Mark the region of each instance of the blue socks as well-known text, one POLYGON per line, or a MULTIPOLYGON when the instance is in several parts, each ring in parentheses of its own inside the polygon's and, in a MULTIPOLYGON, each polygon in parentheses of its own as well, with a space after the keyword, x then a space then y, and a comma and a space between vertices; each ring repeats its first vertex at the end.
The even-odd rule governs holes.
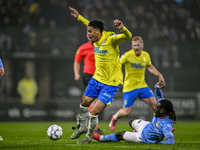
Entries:
POLYGON ((116 138, 115 134, 108 134, 110 135, 103 136, 103 141, 114 142, 118 142, 120 141, 116 138))

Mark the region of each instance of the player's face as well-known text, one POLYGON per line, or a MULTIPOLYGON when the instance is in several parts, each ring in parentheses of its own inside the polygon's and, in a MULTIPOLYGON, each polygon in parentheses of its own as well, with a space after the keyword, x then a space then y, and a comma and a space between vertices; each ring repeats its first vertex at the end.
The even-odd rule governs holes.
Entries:
POLYGON ((155 116, 158 117, 162 116, 161 115, 161 112, 160 103, 158 102, 154 111, 155 112, 155 116))
POLYGON ((100 32, 98 29, 94 29, 93 27, 88 26, 87 29, 87 35, 89 39, 92 43, 95 42, 97 42, 99 40, 99 36, 100 32))
POLYGON ((136 55, 137 56, 141 55, 141 54, 143 47, 143 43, 139 42, 141 41, 139 40, 135 41, 132 41, 132 48, 134 51, 136 55))
POLYGON ((90 43, 94 44, 93 43, 92 39, 90 39, 87 33, 87 38, 90 42, 90 43))

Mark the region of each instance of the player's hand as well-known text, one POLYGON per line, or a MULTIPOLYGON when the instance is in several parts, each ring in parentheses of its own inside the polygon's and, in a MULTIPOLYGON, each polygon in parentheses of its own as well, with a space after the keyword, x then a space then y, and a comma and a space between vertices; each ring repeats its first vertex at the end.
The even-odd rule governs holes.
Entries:
POLYGON ((72 11, 71 15, 75 18, 78 18, 79 14, 77 10, 71 7, 68 8, 72 11))
POLYGON ((75 78, 74 78, 76 81, 81 80, 81 76, 79 75, 75 75, 75 78))
POLYGON ((2 76, 6 73, 5 72, 3 68, 0 68, 0 76, 2 76))
POLYGON ((120 20, 116 19, 115 21, 114 19, 114 24, 116 28, 120 30, 123 29, 123 24, 120 20))
POLYGON ((165 86, 166 86, 165 81, 162 75, 160 75, 159 78, 159 82, 163 84, 165 86))
POLYGON ((163 89, 161 88, 165 87, 163 83, 159 82, 157 84, 157 88, 159 89, 163 89))

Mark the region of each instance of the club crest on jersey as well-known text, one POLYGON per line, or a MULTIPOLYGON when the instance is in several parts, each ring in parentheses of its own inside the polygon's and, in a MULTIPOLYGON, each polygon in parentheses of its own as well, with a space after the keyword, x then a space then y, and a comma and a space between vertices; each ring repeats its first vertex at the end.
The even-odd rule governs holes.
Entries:
POLYGON ((104 39, 101 43, 101 46, 105 45, 105 41, 104 39))
POLYGON ((118 34, 111 33, 113 34, 109 35, 112 36, 116 37, 118 34))
POLYGON ((156 124, 157 128, 158 127, 162 124, 161 123, 159 120, 156 124))

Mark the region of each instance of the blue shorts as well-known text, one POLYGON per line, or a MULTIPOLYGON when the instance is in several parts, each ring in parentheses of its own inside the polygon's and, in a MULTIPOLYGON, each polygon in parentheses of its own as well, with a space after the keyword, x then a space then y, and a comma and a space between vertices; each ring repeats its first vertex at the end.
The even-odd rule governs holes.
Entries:
POLYGON ((149 87, 144 87, 146 88, 141 88, 133 90, 128 92, 124 92, 123 95, 123 104, 124 108, 126 108, 132 106, 136 98, 139 97, 140 99, 154 97, 154 93, 152 91, 149 87))
POLYGON ((86 89, 83 94, 89 97, 96 98, 101 101, 107 105, 110 105, 111 106, 114 96, 118 90, 119 86, 112 86, 104 84, 96 80, 92 77, 88 84, 87 88, 86 89))

